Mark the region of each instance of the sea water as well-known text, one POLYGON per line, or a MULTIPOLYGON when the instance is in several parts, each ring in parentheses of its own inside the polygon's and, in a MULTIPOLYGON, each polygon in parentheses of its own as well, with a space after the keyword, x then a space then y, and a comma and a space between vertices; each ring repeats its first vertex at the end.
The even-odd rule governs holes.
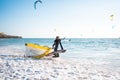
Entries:
MULTIPOLYGON (((114 38, 68 38, 70 39, 66 39, 62 40, 62 44, 64 48, 64 49, 68 50, 64 53, 61 53, 60 56, 61 59, 65 59, 69 61, 74 60, 75 60, 79 63, 80 62, 85 63, 86 61, 88 64, 90 60, 91 61, 94 63, 99 64, 108 64, 106 65, 113 69, 120 70, 120 39, 114 38)), ((25 53, 25 43, 35 43, 41 45, 52 47, 53 42, 54 44, 54 39, 52 38, 25 38, 21 39, 0 39, 0 56, 15 55, 24 55, 25 53)), ((15 58, 18 59, 23 59, 21 58, 15 58)), ((60 47, 59 48, 60 50, 60 47)))

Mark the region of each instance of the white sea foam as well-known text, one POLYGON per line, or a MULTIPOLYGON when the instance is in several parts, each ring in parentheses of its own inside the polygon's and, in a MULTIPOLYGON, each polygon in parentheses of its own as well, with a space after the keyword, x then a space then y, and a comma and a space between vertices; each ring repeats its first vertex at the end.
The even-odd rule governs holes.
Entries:
POLYGON ((28 59, 30 60, 22 60, 16 59, 18 60, 10 59, 12 60, 1 59, 0 57, 0 80, 119 80, 120 78, 120 71, 112 71, 103 64, 95 64, 94 62, 90 61, 82 61, 78 63, 78 61, 76 60, 72 60, 72 58, 69 62, 67 59, 57 58, 45 58, 38 60, 28 59))
POLYGON ((24 55, 25 54, 25 50, 19 46, 13 46, 15 45, 11 46, 4 46, 0 47, 0 55, 24 55))
MULTIPOLYGON (((108 42, 104 42, 107 44, 101 43, 98 44, 100 45, 94 46, 98 43, 88 44, 89 40, 83 43, 80 42, 81 39, 77 39, 78 42, 72 43, 73 40, 69 43, 64 44, 64 48, 68 49, 67 50, 67 52, 63 54, 60 54, 60 58, 56 58, 48 57, 41 59, 36 59, 28 58, 24 57, 25 53, 25 47, 23 43, 21 41, 18 45, 18 40, 15 41, 13 46, 12 42, 11 44, 11 40, 8 40, 4 43, 4 40, 2 40, 3 42, 2 46, 0 46, 0 80, 120 80, 120 57, 119 52, 120 54, 119 44, 119 40, 117 45, 116 43, 116 46, 113 46, 115 44, 111 42, 109 43, 109 40, 105 40, 108 41, 108 42), (8 41, 10 41, 8 45, 6 42, 8 41), (109 44, 113 44, 113 45, 109 46, 109 44), (115 47, 119 46, 118 47, 118 48, 115 47)), ((45 40, 47 39, 44 39, 45 43, 42 42, 42 40, 41 40, 41 44, 47 44, 51 45, 51 43, 46 41, 45 40)), ((40 42, 39 39, 36 43, 40 42)), ((27 41, 28 43, 31 39, 27 41)), ((33 40, 32 38, 33 42, 36 42, 33 40)))

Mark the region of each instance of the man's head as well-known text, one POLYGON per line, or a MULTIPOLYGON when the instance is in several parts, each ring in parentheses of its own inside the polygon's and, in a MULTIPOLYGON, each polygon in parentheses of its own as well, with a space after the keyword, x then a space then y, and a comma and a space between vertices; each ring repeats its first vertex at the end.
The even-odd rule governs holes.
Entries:
POLYGON ((60 39, 60 37, 58 36, 56 36, 56 39, 60 39))

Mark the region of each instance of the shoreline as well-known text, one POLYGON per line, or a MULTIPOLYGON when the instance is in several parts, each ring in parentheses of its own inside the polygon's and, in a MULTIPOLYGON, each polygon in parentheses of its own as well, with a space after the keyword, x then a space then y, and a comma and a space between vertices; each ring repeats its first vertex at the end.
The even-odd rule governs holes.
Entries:
POLYGON ((24 39, 19 41, 17 40, 9 40, 3 41, 1 39, 0 54, 0 80, 120 80, 120 62, 119 64, 120 58, 119 54, 120 50, 120 46, 116 44, 120 44, 119 40, 118 40, 114 42, 113 41, 112 39, 106 39, 105 41, 97 40, 92 40, 92 41, 93 44, 89 43, 91 40, 87 40, 83 39, 83 40, 80 39, 76 40, 72 40, 72 42, 70 43, 65 43, 64 47, 68 50, 65 54, 61 54, 59 58, 51 58, 35 59, 22 57, 26 54, 25 49, 26 49, 24 45, 25 42, 33 42, 41 44, 51 45, 51 39, 48 43, 48 40, 44 39, 43 40, 37 39, 39 40, 33 39, 28 39, 24 41, 24 39), (75 48, 78 47, 78 49, 75 48))

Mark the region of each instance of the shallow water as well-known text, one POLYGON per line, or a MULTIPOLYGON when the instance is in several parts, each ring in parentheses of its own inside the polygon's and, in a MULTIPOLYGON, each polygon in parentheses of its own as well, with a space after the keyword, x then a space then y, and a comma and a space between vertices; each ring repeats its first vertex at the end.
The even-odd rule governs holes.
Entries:
MULTIPOLYGON (((104 64, 108 66, 109 68, 113 69, 120 70, 120 39, 114 38, 106 38, 108 39, 102 38, 103 39, 89 38, 82 39, 80 38, 71 38, 71 41, 69 41, 69 39, 62 40, 63 47, 67 50, 67 52, 60 55, 61 58, 69 60, 69 61, 74 60, 81 63, 81 62, 85 63, 85 62, 89 64, 89 61, 91 61, 96 64, 104 64)), ((23 56, 25 53, 25 48, 24 44, 27 43, 34 43, 51 47, 53 43, 54 39, 52 38, 25 38, 21 39, 0 39, 0 54, 1 56, 6 55, 16 55, 23 56)), ((18 58, 13 57, 15 58, 12 59, 21 60, 22 60, 22 57, 18 58)), ((6 57, 5 59, 11 59, 11 56, 10 58, 6 57)), ((24 57, 23 59, 25 59, 24 57)))

